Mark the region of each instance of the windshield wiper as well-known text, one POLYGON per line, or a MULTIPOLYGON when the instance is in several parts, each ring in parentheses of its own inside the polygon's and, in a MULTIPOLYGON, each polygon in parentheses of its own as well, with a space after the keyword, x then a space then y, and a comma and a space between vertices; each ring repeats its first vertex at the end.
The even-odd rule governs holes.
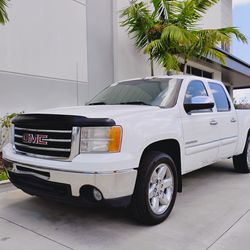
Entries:
POLYGON ((106 105, 106 103, 104 102, 97 102, 93 103, 89 103, 88 105, 106 105))
POLYGON ((146 103, 142 101, 132 101, 134 102, 130 101, 132 102, 123 102, 118 104, 125 105, 142 105, 153 106, 150 104, 146 103))

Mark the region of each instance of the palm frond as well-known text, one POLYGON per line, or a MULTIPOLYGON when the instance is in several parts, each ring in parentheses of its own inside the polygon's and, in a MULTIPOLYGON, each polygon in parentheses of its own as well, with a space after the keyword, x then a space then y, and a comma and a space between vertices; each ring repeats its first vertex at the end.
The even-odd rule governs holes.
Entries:
POLYGON ((149 43, 144 50, 144 53, 147 54, 160 54, 158 53, 164 49, 164 46, 161 39, 156 39, 158 40, 155 40, 149 43))
POLYGON ((224 54, 215 48, 206 48, 205 50, 204 48, 203 55, 205 58, 209 58, 210 56, 210 58, 219 60, 221 64, 225 65, 226 63, 225 58, 226 60, 226 58, 225 54, 224 54))
POLYGON ((190 32, 183 28, 175 25, 169 25, 165 27, 162 33, 161 38, 163 41, 164 42, 172 42, 177 43, 181 46, 182 45, 190 44, 190 43, 194 42, 195 38, 195 34, 190 32))
POLYGON ((195 44, 196 50, 196 55, 204 54, 202 52, 208 48, 216 48, 219 44, 219 43, 227 45, 230 45, 232 37, 234 36, 239 40, 244 43, 247 43, 247 39, 237 28, 233 27, 226 27, 228 28, 216 29, 206 29, 193 32, 200 38, 196 41, 198 42, 195 44))
POLYGON ((176 56, 171 54, 172 53, 165 53, 163 57, 160 60, 161 63, 164 67, 167 72, 173 70, 178 71, 179 73, 180 69, 180 65, 178 60, 176 56))
POLYGON ((8 7, 7 2, 6 0, 0 0, 0 24, 5 24, 8 20, 8 16, 6 10, 7 5, 8 7))
POLYGON ((205 29, 203 30, 195 31, 196 34, 199 38, 197 42, 196 46, 200 48, 201 47, 215 47, 220 43, 226 44, 230 44, 231 38, 230 34, 220 32, 220 30, 216 29, 205 29))
POLYGON ((186 0, 182 1, 173 1, 175 4, 177 10, 178 8, 178 11, 177 18, 180 25, 184 27, 191 28, 200 20, 207 11, 210 8, 214 5, 220 1, 218 0, 186 0))
POLYGON ((122 17, 121 25, 122 27, 126 27, 128 31, 128 33, 132 35, 132 36, 136 41, 136 45, 140 48, 144 48, 146 45, 148 41, 148 36, 147 38, 148 31, 154 24, 154 20, 152 17, 150 10, 149 10, 144 2, 139 2, 136 0, 132 0, 130 6, 126 8, 121 11, 121 19, 122 17))
POLYGON ((235 36, 235 38, 239 41, 243 43, 248 43, 248 41, 245 35, 239 31, 236 27, 228 27, 224 28, 218 29, 219 32, 223 34, 228 36, 229 35, 230 37, 235 36))
POLYGON ((152 1, 154 8, 154 16, 159 18, 160 20, 164 20, 164 22, 171 22, 175 17, 175 13, 177 10, 175 7, 174 1, 170 0, 152 0, 152 1))

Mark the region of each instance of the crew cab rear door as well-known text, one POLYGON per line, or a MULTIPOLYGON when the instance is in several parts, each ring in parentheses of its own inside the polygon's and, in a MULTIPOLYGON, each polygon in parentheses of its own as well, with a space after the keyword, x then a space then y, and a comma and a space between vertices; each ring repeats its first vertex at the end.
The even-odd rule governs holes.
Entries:
POLYGON ((238 140, 238 124, 236 112, 231 101, 231 99, 226 89, 222 84, 211 81, 209 81, 208 85, 212 92, 215 103, 216 108, 215 115, 215 119, 217 123, 216 128, 217 126, 217 137, 220 141, 219 151, 218 156, 218 160, 224 159, 234 155, 236 147, 238 140))
POLYGON ((183 172, 186 173, 210 164, 216 161, 219 148, 218 133, 218 127, 215 120, 216 116, 215 112, 215 108, 207 110, 202 110, 194 111, 187 113, 184 108, 184 103, 189 103, 192 98, 200 96, 207 96, 212 98, 212 94, 206 82, 202 80, 198 79, 189 81, 182 89, 180 96, 183 102, 180 106, 181 110, 180 110, 183 128, 183 135, 185 151, 185 156, 183 172))

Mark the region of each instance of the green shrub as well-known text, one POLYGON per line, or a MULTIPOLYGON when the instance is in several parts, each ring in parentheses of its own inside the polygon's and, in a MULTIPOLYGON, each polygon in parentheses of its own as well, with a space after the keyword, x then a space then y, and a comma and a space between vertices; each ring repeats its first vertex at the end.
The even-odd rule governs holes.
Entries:
POLYGON ((0 152, 2 152, 2 149, 6 143, 8 143, 10 139, 10 130, 13 118, 15 118, 18 114, 22 114, 24 112, 19 112, 21 113, 14 113, 8 114, 4 115, 6 116, 0 117, 0 152))
POLYGON ((5 171, 0 170, 0 181, 3 181, 8 179, 7 174, 6 175, 5 171))

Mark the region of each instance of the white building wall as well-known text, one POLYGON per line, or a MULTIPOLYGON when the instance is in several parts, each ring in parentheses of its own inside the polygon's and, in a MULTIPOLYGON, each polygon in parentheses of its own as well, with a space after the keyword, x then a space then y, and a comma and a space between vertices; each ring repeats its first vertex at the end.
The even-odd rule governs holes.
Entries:
POLYGON ((202 20, 199 26, 203 28, 224 28, 222 27, 232 26, 232 0, 221 0, 218 4, 214 5, 206 14, 202 20))
POLYGON ((57 106, 77 104, 77 82, 82 85, 87 86, 88 78, 87 55, 86 5, 86 0, 77 1, 67 0, 11 0, 9 4, 8 12, 10 21, 4 26, 0 26, 0 89, 1 93, 0 102, 0 117, 3 113, 17 111, 26 111, 57 106))
POLYGON ((73 1, 65 0, 24 0, 20 1, 16 0, 12 0, 8 9, 10 21, 7 25, 0 28, 0 52, 1 56, 0 65, 1 70, 19 73, 69 80, 77 80, 76 68, 78 64, 78 81, 87 82, 87 48, 86 39, 87 35, 86 28, 86 6, 73 1))
POLYGON ((113 0, 114 8, 114 48, 115 54, 114 52, 115 60, 115 80, 123 80, 127 78, 131 78, 142 77, 150 75, 150 66, 147 57, 135 47, 135 41, 131 39, 131 35, 130 38, 127 33, 126 28, 120 27, 120 10, 128 6, 130 1, 128 0, 121 0, 117 1, 113 0))
POLYGON ((233 9, 232 4, 232 0, 221 0, 221 11, 222 19, 221 21, 222 27, 232 26, 233 24, 232 7, 233 9))
MULTIPOLYGON (((113 23, 113 7, 112 0, 87 0, 87 20, 88 40, 87 39, 88 46, 88 81, 89 85, 88 98, 82 99, 81 100, 80 104, 82 104, 94 96, 104 88, 109 85, 114 81, 114 54, 113 23)), ((81 90, 82 93, 85 90, 81 90)))

